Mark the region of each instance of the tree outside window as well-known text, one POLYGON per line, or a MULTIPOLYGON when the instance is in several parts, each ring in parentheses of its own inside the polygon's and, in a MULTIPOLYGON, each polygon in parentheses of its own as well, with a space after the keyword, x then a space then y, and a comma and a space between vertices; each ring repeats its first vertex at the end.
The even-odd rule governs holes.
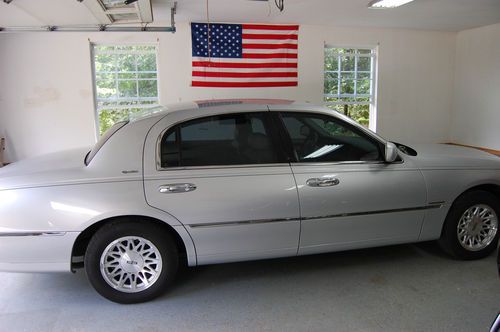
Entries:
POLYGON ((364 126, 375 130, 374 112, 375 100, 374 96, 375 80, 375 67, 376 53, 374 48, 344 48, 325 46, 324 53, 324 101, 327 106, 340 112, 353 119, 364 126))
POLYGON ((97 126, 101 135, 116 122, 125 120, 147 108, 159 106, 158 89, 157 50, 155 45, 93 45, 94 78, 97 115, 97 126))

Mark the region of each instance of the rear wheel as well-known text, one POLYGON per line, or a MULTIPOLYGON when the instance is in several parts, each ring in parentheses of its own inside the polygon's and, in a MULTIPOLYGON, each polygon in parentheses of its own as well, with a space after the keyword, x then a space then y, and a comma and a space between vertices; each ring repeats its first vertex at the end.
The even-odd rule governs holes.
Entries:
POLYGON ((500 205, 497 197, 489 192, 483 191, 472 191, 464 194, 457 199, 452 206, 449 212, 444 225, 442 235, 439 241, 444 250, 456 258, 469 260, 482 258, 487 256, 496 249, 498 242, 499 234, 498 230, 499 226, 500 205))
POLYGON ((90 282, 101 295, 112 301, 120 303, 137 303, 150 300, 162 294, 175 277, 178 267, 178 253, 170 234, 158 225, 135 222, 113 222, 102 227, 92 238, 87 248, 85 256, 85 269, 90 282))

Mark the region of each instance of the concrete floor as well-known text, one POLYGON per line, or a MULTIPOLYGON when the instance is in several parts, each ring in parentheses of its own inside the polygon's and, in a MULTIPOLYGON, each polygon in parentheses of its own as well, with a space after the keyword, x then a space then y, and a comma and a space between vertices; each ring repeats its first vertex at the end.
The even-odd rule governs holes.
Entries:
POLYGON ((445 256, 432 244, 397 246, 303 257, 199 267, 186 271, 170 291, 162 297, 152 302, 138 305, 118 305, 103 299, 89 285, 82 270, 76 274, 0 274, 0 331, 187 331, 464 331, 487 331, 500 308, 500 283, 493 255, 484 260, 465 262, 452 260, 445 256))

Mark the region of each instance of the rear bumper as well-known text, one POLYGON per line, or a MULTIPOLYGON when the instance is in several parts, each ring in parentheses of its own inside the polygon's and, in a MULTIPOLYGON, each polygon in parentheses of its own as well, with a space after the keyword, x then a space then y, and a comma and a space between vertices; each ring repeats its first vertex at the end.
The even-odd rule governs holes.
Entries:
POLYGON ((0 271, 9 272, 71 272, 71 259, 72 249, 76 239, 80 232, 24 232, 8 233, 0 232, 0 271))

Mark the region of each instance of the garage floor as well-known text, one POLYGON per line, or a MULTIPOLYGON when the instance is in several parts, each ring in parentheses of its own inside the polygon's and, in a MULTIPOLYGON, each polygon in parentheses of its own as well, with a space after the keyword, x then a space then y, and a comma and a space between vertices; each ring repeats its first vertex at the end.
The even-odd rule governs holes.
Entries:
POLYGON ((500 282, 496 269, 495 256, 480 261, 462 262, 448 259, 432 243, 425 243, 294 258, 199 267, 187 270, 171 291, 153 302, 137 305, 118 305, 101 298, 89 285, 82 270, 75 274, 0 274, 0 331, 81 331, 85 330, 106 331, 181 331, 185 330, 208 331, 259 331, 263 330, 284 331, 402 331, 486 331, 500 308, 500 282))

